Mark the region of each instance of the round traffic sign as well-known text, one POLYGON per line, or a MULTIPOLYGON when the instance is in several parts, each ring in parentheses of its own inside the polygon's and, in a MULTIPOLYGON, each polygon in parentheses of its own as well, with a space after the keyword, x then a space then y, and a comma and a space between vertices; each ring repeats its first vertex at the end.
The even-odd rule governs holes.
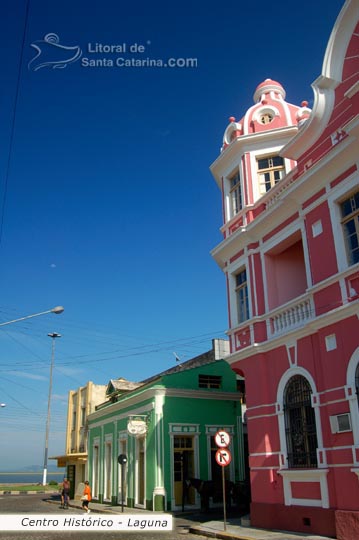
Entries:
POLYGON ((216 452, 215 457, 217 464, 223 467, 229 465, 231 461, 232 457, 230 451, 227 449, 223 448, 219 448, 216 452))
POLYGON ((230 434, 226 431, 224 430, 220 430, 216 433, 215 437, 215 441, 216 445, 220 448, 225 448, 229 446, 231 437, 230 438, 230 434))

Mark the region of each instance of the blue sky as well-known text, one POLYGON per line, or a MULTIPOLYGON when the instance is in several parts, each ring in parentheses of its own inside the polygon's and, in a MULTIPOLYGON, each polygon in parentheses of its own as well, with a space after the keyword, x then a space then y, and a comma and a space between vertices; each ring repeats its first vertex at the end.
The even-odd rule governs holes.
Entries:
POLYGON ((67 392, 91 380, 100 385, 120 376, 136 382, 175 364, 175 353, 184 361, 211 348, 211 338, 223 337, 228 324, 224 276, 210 257, 210 250, 220 242, 221 210, 220 193, 208 169, 217 157, 229 116, 241 117, 250 105, 256 86, 268 77, 283 83, 288 101, 299 105, 303 99, 313 102, 311 83, 319 76, 328 39, 343 2, 338 0, 310 2, 278 1, 270 8, 268 2, 163 1, 130 3, 114 0, 96 2, 61 0, 30 0, 25 37, 25 0, 2 0, 0 11, 1 68, 0 79, 0 215, 3 219, 0 249, 0 321, 6 321, 61 305, 65 307, 63 315, 48 315, 0 328, 0 401, 8 405, 0 410, 0 460, 3 470, 42 463, 51 347, 49 331, 63 334, 56 347, 49 456, 63 453, 67 392), (31 44, 55 33, 63 46, 80 47, 83 57, 61 69, 27 67, 37 52, 31 44), (84 58, 119 58, 196 59, 197 66, 188 68, 120 67, 87 67, 84 58), (142 53, 89 53, 89 44, 143 46, 142 53))

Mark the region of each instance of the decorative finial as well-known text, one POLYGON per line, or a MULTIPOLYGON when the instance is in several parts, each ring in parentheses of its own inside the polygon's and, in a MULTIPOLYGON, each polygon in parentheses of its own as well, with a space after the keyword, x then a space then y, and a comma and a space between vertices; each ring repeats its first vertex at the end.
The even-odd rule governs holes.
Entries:
POLYGON ((236 121, 235 117, 231 116, 230 118, 229 116, 229 122, 231 123, 236 121))
POLYGON ((303 107, 307 107, 308 105, 308 101, 305 101, 305 100, 301 102, 301 106, 303 107))

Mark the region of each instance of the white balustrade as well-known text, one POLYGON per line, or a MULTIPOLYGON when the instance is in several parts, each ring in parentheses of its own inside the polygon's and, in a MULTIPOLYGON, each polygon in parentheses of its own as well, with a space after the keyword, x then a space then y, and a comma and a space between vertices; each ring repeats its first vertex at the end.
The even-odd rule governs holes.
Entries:
POLYGON ((284 309, 283 308, 277 311, 269 317, 270 325, 270 335, 273 337, 284 332, 289 331, 296 327, 305 325, 304 324, 308 321, 313 318, 313 311, 311 305, 310 297, 308 297, 288 306, 288 303, 284 309))

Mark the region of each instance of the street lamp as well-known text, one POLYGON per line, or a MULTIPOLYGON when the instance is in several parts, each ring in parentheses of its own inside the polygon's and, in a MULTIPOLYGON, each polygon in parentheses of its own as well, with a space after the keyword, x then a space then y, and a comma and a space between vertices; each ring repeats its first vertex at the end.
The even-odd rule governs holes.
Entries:
POLYGON ((52 338, 52 351, 50 368, 49 385, 47 416, 46 424, 45 443, 44 459, 43 478, 42 485, 44 486, 46 485, 47 475, 48 450, 49 431, 50 425, 50 414, 51 404, 52 386, 53 370, 55 355, 55 342, 56 338, 60 338, 62 336, 55 332, 53 333, 49 333, 48 336, 52 338))
POLYGON ((58 306, 56 307, 46 311, 26 316, 16 319, 6 322, 0 323, 0 326, 3 326, 28 319, 42 315, 48 314, 50 313, 61 314, 64 310, 63 306, 58 306))
MULTIPOLYGON (((18 322, 29 319, 35 317, 51 313, 60 314, 64 311, 64 307, 60 306, 58 306, 49 310, 26 316, 20 318, 5 322, 0 323, 0 326, 3 326, 18 322)), ((6 407, 6 403, 0 403, 0 408, 2 408, 6 407)))

